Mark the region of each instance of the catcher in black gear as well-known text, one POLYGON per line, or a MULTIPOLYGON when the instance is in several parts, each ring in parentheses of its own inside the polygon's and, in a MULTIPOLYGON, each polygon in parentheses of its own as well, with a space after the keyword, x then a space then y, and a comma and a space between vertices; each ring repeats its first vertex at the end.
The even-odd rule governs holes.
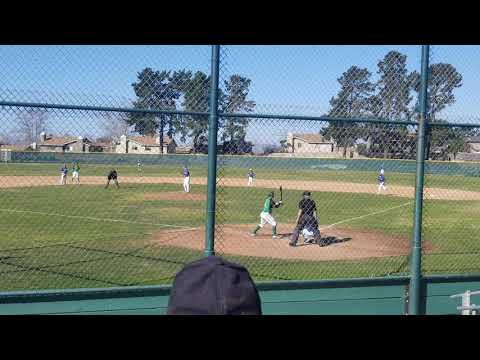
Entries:
POLYGON ((311 194, 309 191, 305 191, 302 198, 298 204, 299 210, 297 214, 296 228, 293 231, 291 240, 289 244, 291 246, 296 246, 298 241, 298 237, 304 228, 312 229, 314 236, 313 242, 321 246, 323 246, 319 229, 318 228, 318 220, 315 201, 310 198, 311 194))
POLYGON ((112 181, 113 180, 118 190, 119 186, 118 181, 118 175, 115 169, 113 169, 108 173, 107 178, 107 183, 105 187, 105 189, 109 187, 110 181, 112 181))

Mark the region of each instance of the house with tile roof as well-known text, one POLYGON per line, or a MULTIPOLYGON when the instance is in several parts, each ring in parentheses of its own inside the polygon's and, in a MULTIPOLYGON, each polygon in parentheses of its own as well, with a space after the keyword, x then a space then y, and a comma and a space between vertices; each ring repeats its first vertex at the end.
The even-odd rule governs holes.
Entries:
POLYGON ((166 154, 175 153, 176 145, 174 140, 167 136, 163 136, 163 150, 160 149, 160 136, 132 136, 122 135, 119 142, 115 145, 115 153, 153 154, 166 154))
POLYGON ((60 136, 46 135, 43 131, 40 135, 39 143, 34 144, 34 148, 39 151, 44 152, 90 152, 90 146, 92 143, 89 139, 81 136, 76 137, 70 136, 60 136))
POLYGON ((289 133, 287 136, 287 152, 294 153, 306 153, 310 154, 317 153, 330 153, 334 152, 334 143, 331 139, 327 140, 322 135, 313 133, 307 134, 301 134, 289 133))

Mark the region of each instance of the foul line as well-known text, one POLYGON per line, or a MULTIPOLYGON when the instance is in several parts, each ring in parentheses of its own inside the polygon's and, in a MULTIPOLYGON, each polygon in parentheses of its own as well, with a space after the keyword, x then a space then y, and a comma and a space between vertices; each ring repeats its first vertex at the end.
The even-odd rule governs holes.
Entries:
POLYGON ((354 220, 361 219, 366 217, 383 213, 411 204, 411 202, 409 202, 390 208, 364 215, 348 219, 337 222, 324 227, 320 227, 320 230, 330 228, 336 225, 354 220))
POLYGON ((37 211, 20 210, 6 209, 1 209, 0 207, 0 211, 6 212, 19 213, 27 213, 48 216, 54 216, 70 218, 79 219, 91 220, 98 221, 115 222, 135 224, 149 225, 178 228, 185 229, 191 229, 186 226, 180 226, 167 224, 140 222, 125 220, 116 219, 100 218, 91 217, 83 216, 68 215, 53 213, 49 213, 37 211))

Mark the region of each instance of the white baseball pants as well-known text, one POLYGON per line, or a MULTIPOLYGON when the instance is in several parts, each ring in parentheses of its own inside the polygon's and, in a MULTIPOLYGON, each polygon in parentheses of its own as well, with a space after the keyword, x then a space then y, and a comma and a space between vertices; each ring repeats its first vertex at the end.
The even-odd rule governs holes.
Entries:
POLYGON ((183 185, 184 191, 188 193, 189 191, 190 193, 190 177, 184 177, 183 185))
POLYGON ((268 223, 273 226, 275 226, 277 225, 276 221, 272 215, 266 212, 261 212, 260 217, 260 222, 259 226, 262 228, 267 223, 268 223))

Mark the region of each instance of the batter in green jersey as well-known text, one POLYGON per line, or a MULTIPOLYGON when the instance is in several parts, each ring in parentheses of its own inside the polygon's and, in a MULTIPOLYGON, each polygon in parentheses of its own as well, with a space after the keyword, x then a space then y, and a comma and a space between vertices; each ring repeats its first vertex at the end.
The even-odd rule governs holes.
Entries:
POLYGON ((269 223, 272 227, 272 238, 278 238, 276 231, 277 224, 275 219, 272 214, 272 209, 280 207, 283 201, 275 202, 274 197, 274 192, 270 192, 265 200, 262 211, 260 214, 260 223, 256 227, 251 234, 252 236, 256 236, 259 229, 264 227, 265 223, 269 223))

